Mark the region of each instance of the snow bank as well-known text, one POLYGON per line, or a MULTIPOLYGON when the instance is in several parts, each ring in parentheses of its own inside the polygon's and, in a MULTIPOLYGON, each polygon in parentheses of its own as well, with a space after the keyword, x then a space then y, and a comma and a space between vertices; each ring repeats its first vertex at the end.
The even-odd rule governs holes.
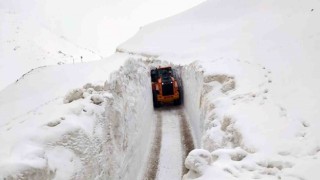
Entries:
POLYGON ((83 90, 81 89, 75 89, 73 90, 72 90, 66 95, 64 99, 64 103, 69 103, 73 101, 77 100, 83 97, 83 90))
POLYGON ((134 166, 147 158, 153 127, 153 110, 151 94, 149 80, 149 68, 141 61, 131 60, 126 63, 122 64, 128 56, 122 56, 118 58, 111 58, 111 62, 94 63, 91 69, 89 64, 79 67, 72 71, 73 66, 64 67, 64 69, 59 68, 59 73, 50 70, 34 72, 6 90, 1 92, 2 107, 10 106, 12 103, 24 108, 20 110, 23 116, 9 115, 5 108, 1 108, 1 132, 0 140, 1 144, 6 144, 0 151, 0 178, 15 179, 130 179, 139 175, 141 166, 134 166), (68 82, 63 86, 53 86, 56 80, 52 74, 56 75, 60 73, 72 77, 74 81, 68 82), (45 81, 53 91, 44 84, 39 84, 40 88, 35 91, 27 85, 29 81, 34 82, 38 79, 46 77, 45 81), (47 95, 50 100, 38 106, 43 99, 39 98, 35 99, 36 108, 28 105, 29 100, 23 96, 37 97, 47 95), (67 93, 64 89, 77 86, 86 80, 95 79, 94 83, 87 83, 81 88, 76 88, 67 93), (101 80, 105 80, 113 70, 111 78, 102 85, 101 80), (27 94, 19 94, 21 86, 27 94), (114 66, 105 69, 110 63, 114 66), (10 92, 11 97, 4 97, 10 92), (66 94, 63 98, 60 93, 66 94), (83 67, 87 68, 79 71, 83 67), (40 91, 44 89, 50 91, 40 91), (123 66, 119 69, 121 63, 123 66), (95 72, 90 74, 86 72, 95 72))
MULTIPOLYGON (((1 127, 1 143, 6 143, 6 148, 2 148, 0 152, 1 161, 0 166, 1 166, 0 177, 6 179, 93 179, 102 176, 107 176, 103 173, 107 167, 105 162, 107 155, 103 148, 104 139, 102 126, 105 122, 104 107, 106 103, 106 98, 98 105, 92 103, 91 98, 92 95, 82 99, 73 99, 73 102, 66 104, 62 104, 63 98, 58 98, 50 102, 34 111, 12 121, 1 127)), ((103 96, 104 91, 94 91, 93 93, 103 96)), ((87 89, 78 89, 73 92, 87 92, 87 89)))
POLYGON ((153 135, 154 123, 155 118, 153 112, 152 95, 150 89, 151 85, 149 73, 149 69, 143 62, 132 59, 128 61, 121 67, 119 71, 111 75, 109 82, 104 86, 112 95, 109 102, 106 107, 106 128, 105 126, 107 142, 106 145, 109 151, 108 164, 113 164, 113 166, 108 168, 108 173, 112 179, 130 179, 133 177, 138 177, 143 166, 138 166, 136 165, 146 161, 146 160, 153 135))
POLYGON ((65 96, 68 91, 81 87, 91 81, 93 85, 98 84, 102 86, 110 74, 115 71, 127 60, 128 56, 117 54, 105 60, 87 63, 56 66, 50 66, 37 69, 27 74, 17 82, 2 90, 0 94, 0 118, 0 126, 10 122, 12 119, 16 119, 28 113, 33 112, 49 103, 65 96))
POLYGON ((183 72, 185 103, 185 107, 190 116, 192 127, 196 135, 200 147, 210 151, 213 162, 207 171, 196 172, 189 160, 193 158, 194 154, 190 153, 186 160, 186 167, 191 170, 185 175, 184 179, 210 179, 211 176, 218 175, 224 179, 253 179, 258 178, 262 179, 283 178, 305 178, 313 179, 318 176, 317 172, 311 167, 317 166, 317 161, 306 158, 310 157, 317 158, 318 154, 314 151, 319 147, 313 130, 308 130, 308 123, 297 120, 294 116, 288 115, 288 112, 283 107, 276 103, 270 94, 270 87, 272 83, 270 80, 270 70, 258 64, 249 63, 245 61, 220 58, 212 61, 200 61, 184 67, 183 72), (303 171, 295 171, 305 159, 308 168, 303 171))
POLYGON ((189 170, 189 172, 185 175, 184 179, 195 178, 202 176, 204 173, 204 172, 209 165, 211 165, 211 161, 212 161, 211 155, 209 151, 201 149, 196 149, 191 151, 185 161, 185 165, 189 170))
POLYGON ((186 66, 182 69, 181 73, 181 77, 183 81, 183 89, 184 89, 183 93, 184 101, 183 103, 185 108, 188 115, 191 126, 191 130, 193 131, 193 136, 195 139, 194 143, 196 147, 200 147, 201 145, 200 146, 201 137, 203 133, 203 118, 200 118, 201 114, 201 110, 200 109, 201 105, 201 101, 200 100, 202 92, 203 86, 203 73, 197 63, 193 63, 188 66, 186 66))
POLYGON ((216 156, 215 152, 219 152, 219 157, 225 156, 227 158, 217 158, 199 179, 212 179, 212 177, 221 177, 221 179, 252 179, 256 178, 265 179, 316 179, 320 176, 314 167, 318 167, 319 145, 319 115, 320 97, 316 92, 320 91, 320 86, 315 84, 320 76, 318 69, 319 63, 318 59, 319 55, 318 47, 320 38, 319 14, 317 10, 320 6, 319 2, 315 0, 303 2, 285 0, 280 2, 275 0, 249 1, 240 2, 235 0, 223 1, 210 0, 190 10, 176 16, 154 23, 142 28, 137 34, 128 41, 119 46, 122 51, 134 54, 145 54, 175 63, 186 65, 183 69, 183 76, 185 100, 184 106, 189 114, 190 120, 197 144, 197 148, 204 148, 216 156), (246 157, 239 160, 232 158, 231 151, 239 148, 246 153, 246 157), (197 62, 188 65, 192 60, 197 62), (225 153, 220 154, 220 150, 225 153))

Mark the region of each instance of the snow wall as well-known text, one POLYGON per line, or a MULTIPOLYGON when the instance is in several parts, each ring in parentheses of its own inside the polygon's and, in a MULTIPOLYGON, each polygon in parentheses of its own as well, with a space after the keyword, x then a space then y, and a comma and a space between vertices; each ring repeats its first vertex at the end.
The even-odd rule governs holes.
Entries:
POLYGON ((115 179, 130 179, 130 177, 138 177, 140 171, 142 167, 138 165, 147 160, 146 159, 152 136, 154 125, 154 117, 153 110, 151 85, 148 67, 141 61, 132 59, 126 62, 125 65, 120 68, 120 70, 111 75, 109 83, 106 83, 105 88, 113 94, 106 106, 106 120, 107 120, 105 129, 106 133, 107 143, 104 143, 109 155, 108 164, 112 164, 112 167, 108 168, 108 178, 115 179))
MULTIPOLYGON (((153 137, 154 119, 151 85, 148 66, 142 61, 136 59, 134 60, 129 58, 119 69, 110 75, 109 80, 105 82, 105 85, 93 85, 90 83, 86 84, 81 88, 71 90, 64 98, 64 105, 61 98, 54 106, 55 112, 54 116, 43 120, 35 133, 34 142, 31 147, 29 140, 19 145, 17 149, 22 149, 29 148, 24 152, 25 156, 24 161, 4 164, 6 162, 1 163, 0 179, 98 179, 133 179, 130 177, 138 177, 143 167, 139 165, 146 161, 150 144, 153 137)), ((51 105, 48 111, 53 111, 51 105)))
MULTIPOLYGON (((46 124, 45 132, 38 132, 38 134, 47 134, 43 141, 47 144, 43 149, 36 154, 36 158, 41 160, 42 164, 35 166, 28 166, 24 163, 22 167, 15 168, 2 178, 9 179, 132 179, 132 177, 140 177, 145 167, 143 165, 147 160, 154 133, 155 114, 153 109, 150 76, 150 68, 159 66, 174 65, 164 61, 154 60, 143 60, 131 57, 118 70, 111 74, 104 87, 87 84, 83 88, 75 89, 65 97, 68 103, 63 105, 57 104, 59 108, 65 109, 61 114, 56 115, 61 118, 46 124), (49 135, 47 128, 51 128, 49 135)), ((219 74, 208 74, 197 61, 181 67, 181 75, 184 87, 184 105, 192 131, 196 148, 203 148, 211 151, 228 145, 223 143, 227 142, 234 137, 232 132, 221 136, 212 136, 211 128, 215 126, 214 132, 222 133, 226 131, 229 119, 215 112, 216 104, 212 101, 222 97, 235 86, 233 78, 227 75, 219 74)))
POLYGON ((184 96, 184 105, 186 113, 188 114, 189 120, 193 134, 195 146, 199 148, 203 131, 203 120, 201 117, 201 95, 203 87, 203 73, 200 68, 196 63, 189 64, 191 65, 185 66, 182 70, 182 74, 181 72, 183 83, 184 93, 183 98, 184 96))
POLYGON ((202 67, 199 62, 194 62, 190 64, 185 66, 182 71, 182 76, 184 88, 184 106, 187 113, 189 117, 189 121, 192 129, 196 147, 199 148, 203 148, 212 151, 218 148, 222 147, 225 142, 230 140, 225 138, 223 142, 214 138, 221 137, 222 136, 212 137, 207 135, 211 127, 215 127, 217 126, 221 127, 227 117, 217 115, 215 102, 217 99, 225 97, 229 91, 235 89, 235 81, 233 76, 227 74, 213 73, 206 72, 202 67), (217 119, 216 124, 212 122, 217 119))
MULTIPOLYGON (((181 66, 164 61, 156 60, 140 60, 136 58, 128 60, 117 72, 111 74, 110 80, 105 85, 105 90, 113 95, 108 98, 105 111, 106 121, 104 129, 106 140, 104 147, 107 157, 106 177, 112 179, 132 179, 132 177, 141 178, 145 163, 148 157, 150 147, 154 133, 155 120, 155 116, 152 103, 152 96, 149 72, 151 67, 166 66, 170 65, 176 68, 181 66)), ((208 72, 202 66, 202 64, 197 61, 184 66, 180 69, 184 92, 184 106, 191 127, 196 148, 202 148, 211 151, 224 147, 236 147, 240 146, 239 138, 241 136, 232 126, 230 118, 221 111, 216 109, 223 108, 223 104, 215 104, 217 99, 223 99, 228 96, 228 91, 235 89, 235 81, 233 76, 226 74, 208 72), (211 135, 216 133, 220 134, 216 136, 211 135)))

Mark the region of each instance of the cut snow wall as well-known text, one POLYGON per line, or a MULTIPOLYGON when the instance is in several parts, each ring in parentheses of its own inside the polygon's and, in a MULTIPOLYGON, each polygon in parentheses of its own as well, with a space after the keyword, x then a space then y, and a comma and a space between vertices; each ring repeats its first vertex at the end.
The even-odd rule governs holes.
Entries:
POLYGON ((191 128, 193 132, 193 135, 195 139, 195 147, 200 147, 201 138, 203 129, 203 120, 201 117, 201 94, 203 87, 203 72, 200 67, 197 63, 193 63, 184 67, 182 70, 182 75, 184 91, 184 106, 189 118, 189 123, 191 124, 191 128))
MULTIPOLYGON (((184 106, 187 113, 189 117, 189 122, 191 126, 195 140, 195 146, 198 148, 204 148, 209 150, 213 150, 210 145, 217 143, 210 141, 211 142, 206 141, 207 135, 208 135, 207 131, 212 125, 212 121, 216 118, 214 101, 219 98, 224 97, 228 91, 235 89, 235 82, 233 77, 225 74, 209 74, 203 70, 203 68, 196 62, 186 66, 185 65, 182 71, 182 76, 184 88, 184 106)), ((221 123, 228 118, 221 117, 221 123)), ((216 148, 221 146, 215 146, 216 148)))
POLYGON ((142 167, 138 165, 146 161, 151 140, 153 136, 154 120, 151 85, 148 66, 141 61, 132 59, 126 62, 119 70, 110 75, 110 79, 105 84, 104 90, 99 86, 93 86, 88 84, 81 88, 72 91, 67 94, 65 98, 65 103, 62 108, 68 113, 64 114, 62 118, 44 125, 46 131, 46 127, 50 128, 51 133, 43 132, 39 132, 39 134, 54 135, 53 137, 45 137, 46 146, 36 155, 42 162, 41 167, 28 166, 22 163, 13 165, 13 167, 6 166, 5 172, 12 170, 7 174, 0 174, 0 179, 75 179, 79 180, 86 179, 132 179, 132 177, 138 177, 142 167))
POLYGON ((106 115, 107 119, 106 128, 106 135, 109 142, 106 145, 111 156, 108 160, 113 166, 108 169, 109 179, 131 179, 138 176, 142 166, 138 166, 145 160, 151 142, 152 132, 154 125, 154 116, 153 111, 151 84, 149 74, 149 70, 145 64, 141 61, 131 59, 126 62, 124 66, 120 68, 121 69, 111 75, 110 82, 106 84, 106 89, 111 92, 113 97, 106 107, 106 115))

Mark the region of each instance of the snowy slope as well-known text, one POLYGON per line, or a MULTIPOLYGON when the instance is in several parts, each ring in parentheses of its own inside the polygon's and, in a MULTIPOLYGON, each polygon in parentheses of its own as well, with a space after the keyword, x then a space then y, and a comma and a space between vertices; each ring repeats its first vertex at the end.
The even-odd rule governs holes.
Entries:
POLYGON ((66 1, 62 0, 22 0, 8 1, 2 0, 0 3, 0 90, 15 81, 32 69, 43 66, 67 63, 77 63, 98 60, 113 53, 117 45, 132 36, 142 25, 178 13, 203 1, 201 0, 186 0, 164 1, 155 0, 147 1, 143 0, 125 1, 108 1, 94 0, 89 2, 73 0, 66 1), (171 2, 171 6, 167 8, 166 3, 171 2))
POLYGON ((186 12, 168 19, 154 23, 141 29, 137 35, 118 47, 118 51, 152 55, 160 59, 184 64, 194 60, 199 61, 186 70, 184 77, 185 87, 185 107, 192 117, 194 130, 201 147, 210 151, 215 160, 207 172, 190 173, 186 178, 196 177, 203 173, 203 179, 225 174, 225 178, 232 178, 244 179, 259 178, 274 179, 279 178, 296 179, 315 179, 320 176, 316 169, 319 164, 319 124, 318 120, 319 114, 320 96, 315 93, 320 91, 320 86, 316 83, 320 76, 318 69, 319 43, 320 38, 319 11, 320 5, 318 1, 301 2, 297 1, 226 1, 210 0, 186 12), (237 147, 247 152, 243 161, 226 158, 238 153, 237 147))
POLYGON ((101 58, 99 55, 89 50, 74 44, 69 41, 64 37, 51 31, 51 30, 44 27, 30 15, 26 15, 21 13, 17 13, 6 10, 0 9, 0 23, 1 21, 0 30, 0 86, 0 90, 17 80, 24 74, 34 68, 37 68, 43 66, 70 63, 77 63, 87 61, 97 60, 101 58))
MULTIPOLYGON (((0 178, 27 179, 136 179, 144 171, 142 163, 148 161, 146 155, 151 146, 155 121, 149 79, 149 69, 157 65, 169 65, 166 61, 183 65, 182 76, 184 87, 184 110, 187 114, 197 149, 191 152, 185 161, 185 165, 189 170, 184 179, 299 179, 313 180, 320 177, 318 170, 320 145, 319 123, 318 118, 320 101, 318 80, 320 76, 316 68, 319 66, 318 55, 320 25, 317 22, 320 6, 318 1, 312 0, 305 2, 284 0, 280 2, 275 0, 267 1, 208 0, 204 3, 179 15, 145 26, 132 38, 118 47, 118 53, 103 61, 82 64, 44 67, 32 71, 18 81, 0 92, 0 144, 6 144, 5 148, 0 148, 0 178), (92 82, 95 86, 85 85, 92 82)), ((160 161, 159 177, 165 178, 165 168, 172 164, 163 163, 169 157, 166 153, 160 161)))

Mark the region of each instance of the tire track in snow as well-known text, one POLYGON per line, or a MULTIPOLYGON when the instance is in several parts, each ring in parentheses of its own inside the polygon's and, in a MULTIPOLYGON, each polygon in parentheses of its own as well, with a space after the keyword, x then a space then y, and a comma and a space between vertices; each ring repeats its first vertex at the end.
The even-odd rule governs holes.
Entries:
POLYGON ((160 114, 161 113, 157 114, 156 122, 156 126, 154 139, 150 154, 149 157, 150 155, 148 162, 146 171, 144 175, 144 180, 154 180, 156 177, 158 171, 160 152, 161 148, 162 134, 162 118, 160 114))
POLYGON ((194 149, 194 144, 192 134, 183 108, 181 107, 176 108, 172 107, 168 108, 164 107, 156 111, 157 114, 155 135, 152 147, 150 153, 143 179, 146 180, 152 180, 159 179, 157 180, 170 179, 181 179, 183 175, 187 173, 187 170, 184 165, 184 161, 189 152, 194 149))
POLYGON ((187 119, 183 110, 181 109, 179 112, 180 118, 181 116, 180 125, 181 140, 182 150, 183 148, 182 157, 183 160, 182 165, 183 169, 182 172, 182 176, 188 172, 188 169, 185 167, 184 162, 185 159, 189 153, 191 151, 195 148, 194 145, 193 139, 189 124, 188 123, 187 119))
POLYGON ((180 121, 179 110, 173 107, 169 109, 161 111, 163 125, 162 128, 162 144, 160 154, 160 158, 158 170, 156 178, 158 180, 174 180, 181 179, 182 173, 182 169, 181 165, 183 160, 182 159, 182 151, 180 129, 180 121))

